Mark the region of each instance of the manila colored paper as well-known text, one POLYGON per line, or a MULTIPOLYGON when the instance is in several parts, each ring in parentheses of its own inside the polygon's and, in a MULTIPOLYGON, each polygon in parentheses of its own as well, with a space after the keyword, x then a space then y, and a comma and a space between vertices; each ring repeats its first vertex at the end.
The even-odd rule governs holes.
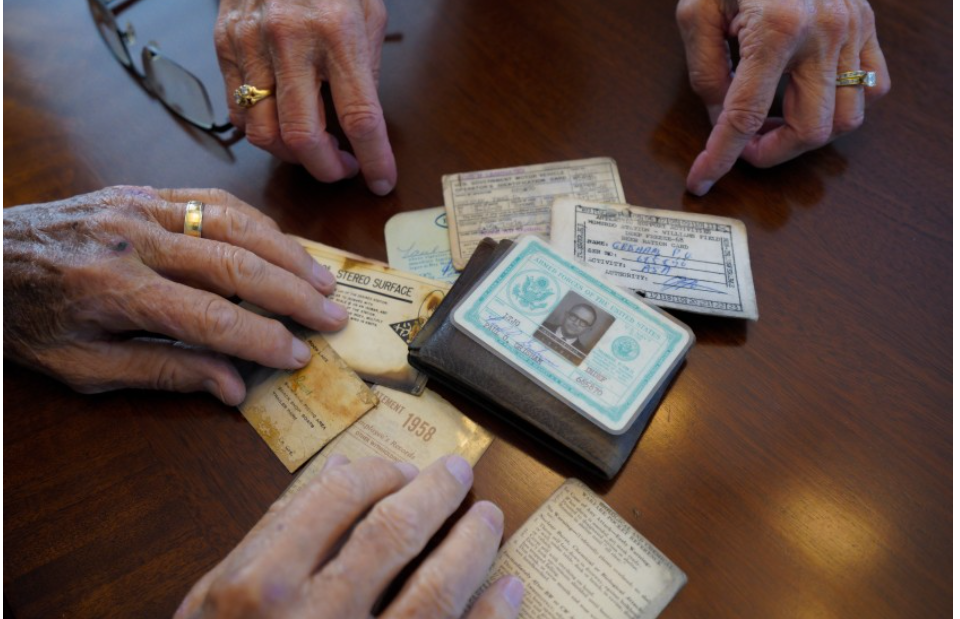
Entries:
POLYGON ((551 208, 554 198, 567 195, 586 200, 617 203, 625 200, 615 160, 608 158, 589 159, 447 175, 443 175, 444 200, 448 218, 450 244, 455 268, 462 270, 478 244, 487 236, 495 240, 513 239, 522 234, 537 234, 545 238, 549 235, 551 208))
POLYGON ((334 454, 344 455, 352 461, 369 456, 378 456, 389 460, 410 462, 423 469, 440 457, 449 454, 457 454, 465 458, 471 465, 475 465, 493 440, 492 435, 472 421, 436 393, 427 389, 419 397, 375 385, 373 389, 379 399, 378 406, 362 417, 321 451, 302 471, 283 494, 290 495, 295 493, 320 472, 329 457, 334 454))
POLYGON ((452 262, 446 212, 444 206, 429 209, 400 213, 390 218, 385 227, 385 237, 388 260, 391 267, 424 277, 452 284, 459 275, 452 262))
POLYGON ((297 239, 316 261, 330 270, 336 276, 337 288, 332 299, 347 308, 350 314, 350 321, 342 331, 324 334, 328 342, 354 371, 367 381, 415 394, 423 390, 427 377, 407 363, 407 346, 449 290, 450 285, 394 269, 384 264, 304 239, 297 239))
POLYGON ((582 619, 651 619, 659 615, 687 581, 686 575, 643 536, 580 481, 570 478, 522 526, 500 550, 486 582, 476 594, 475 598, 502 576, 515 575, 524 582, 525 592, 519 615, 520 619, 567 617, 582 619))
POLYGON ((300 330, 294 335, 305 340, 312 351, 311 361, 300 370, 279 370, 257 366, 245 374, 247 396, 239 406, 243 415, 261 436, 291 473, 297 469, 320 449, 377 404, 377 398, 361 379, 347 366, 321 335, 300 330))
POLYGON ((671 375, 693 342, 693 334, 686 326, 604 280, 580 264, 562 256, 536 236, 524 236, 452 311, 453 325, 608 432, 619 435, 626 431, 645 405, 671 375))
POLYGON ((606 204, 559 197, 554 203, 550 237, 552 246, 565 255, 600 270, 611 282, 636 292, 650 304, 699 313, 758 320, 758 309, 744 224, 738 220, 717 216, 679 212, 616 204, 606 204))

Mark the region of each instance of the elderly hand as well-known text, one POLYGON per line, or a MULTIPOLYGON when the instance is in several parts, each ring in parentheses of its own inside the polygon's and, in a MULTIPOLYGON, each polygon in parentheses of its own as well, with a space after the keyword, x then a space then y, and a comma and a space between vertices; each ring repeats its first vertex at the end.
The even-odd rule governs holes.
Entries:
POLYGON ((704 101, 715 125, 704 150, 696 159, 687 178, 687 189, 698 196, 706 193, 716 181, 730 170, 739 156, 756 167, 770 167, 824 145, 843 134, 855 130, 863 123, 865 106, 888 92, 891 80, 876 35, 873 12, 866 0, 679 0, 677 18, 685 45, 691 85, 704 101), (836 74, 856 70, 876 72, 876 87, 836 87, 836 74), (782 75, 790 75, 783 98, 783 118, 766 118, 782 75), (727 37, 737 37, 741 59, 733 74, 727 37))
POLYGON ((379 195, 390 193, 396 182, 396 167, 377 93, 381 54, 386 21, 386 9, 380 0, 222 0, 214 38, 227 91, 231 122, 246 133, 248 141, 289 162, 300 163, 317 179, 330 183, 362 172, 370 190, 379 195), (356 155, 339 150, 336 138, 325 131, 327 123, 319 89, 323 81, 329 82, 339 121, 356 155), (232 93, 244 83, 276 93, 246 109, 236 105, 232 93))
MULTIPOLYGON (((298 617, 367 619, 386 587, 421 550, 464 499, 474 479, 469 464, 457 455, 442 458, 419 474, 414 466, 369 457, 348 465, 346 458, 338 455, 330 457, 323 472, 290 499, 278 501, 229 556, 196 583, 174 616, 180 619, 207 617, 298 617)), ((421 564, 380 617, 460 617, 473 592, 483 583, 502 537, 503 515, 493 503, 477 502, 459 520, 444 540, 421 564)), ((510 576, 500 579, 479 598, 467 618, 476 619, 517 617, 523 593, 522 582, 510 576)))
POLYGON ((349 319, 345 310, 326 298, 336 287, 333 275, 313 261, 301 246, 281 232, 271 219, 226 192, 214 190, 171 190, 131 187, 115 187, 57 202, 4 209, 4 356, 59 378, 78 391, 91 393, 126 387, 190 391, 205 390, 234 406, 245 397, 244 383, 223 353, 279 368, 300 368, 310 361, 311 350, 278 322, 246 311, 223 297, 238 296, 275 313, 286 315, 315 330, 341 329, 349 319), (182 234, 187 200, 204 201, 202 239, 182 234), (144 337, 143 331, 172 338, 144 337))

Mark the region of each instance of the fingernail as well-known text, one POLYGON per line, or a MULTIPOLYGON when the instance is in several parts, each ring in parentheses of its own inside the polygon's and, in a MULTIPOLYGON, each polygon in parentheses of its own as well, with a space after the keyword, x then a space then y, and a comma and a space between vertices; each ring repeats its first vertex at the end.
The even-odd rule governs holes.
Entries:
POLYGON ((382 179, 370 182, 369 185, 370 190, 377 195, 384 196, 391 192, 393 188, 392 184, 389 181, 382 179))
POLYGON ((328 268, 314 261, 313 266, 313 276, 316 283, 322 287, 328 287, 336 284, 336 278, 328 268))
POLYGON ((480 501, 474 505, 471 509, 486 522, 494 533, 498 536, 502 534, 504 520, 502 511, 493 503, 489 501, 480 501))
POLYGON ((403 473, 407 481, 412 481, 419 473, 418 467, 411 463, 407 462, 399 462, 394 462, 394 466, 403 473))
POLYGON ((349 463, 349 459, 345 456, 341 454, 333 454, 327 459, 322 468, 321 471, 322 472, 334 467, 343 465, 349 463))
POLYGON ((451 455, 446 460, 445 465, 448 471, 463 485, 468 487, 472 484, 473 478, 473 472, 469 463, 464 459, 457 455, 451 455))
POLYGON ((346 309, 342 306, 326 297, 324 300, 324 312, 332 319, 339 322, 347 320, 349 315, 346 309))
POLYGON ((312 355, 309 347, 302 341, 294 336, 291 351, 291 352, 299 368, 308 364, 312 355))
POLYGON ((706 194, 712 187, 714 183, 713 181, 703 181, 695 186, 692 191, 692 193, 698 196, 702 196, 706 194))
POLYGON ((515 610, 520 608, 524 596, 525 590, 523 583, 520 579, 514 576, 505 577, 506 582, 503 586, 502 593, 504 598, 515 610))

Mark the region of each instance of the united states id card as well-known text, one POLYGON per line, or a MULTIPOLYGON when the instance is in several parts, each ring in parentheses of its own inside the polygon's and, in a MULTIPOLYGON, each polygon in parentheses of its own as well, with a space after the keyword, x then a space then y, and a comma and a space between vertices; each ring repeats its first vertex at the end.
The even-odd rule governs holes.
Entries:
POLYGON ((455 326, 612 435, 623 433, 683 358, 695 338, 685 325, 608 283, 584 267, 564 257, 538 237, 524 236, 456 307, 451 317, 455 326))
POLYGON ((451 251, 455 269, 462 270, 479 243, 486 237, 496 240, 513 239, 523 234, 538 234, 545 237, 549 234, 551 209, 554 197, 571 195, 581 199, 616 203, 625 201, 624 194, 616 163, 613 159, 599 157, 588 159, 446 175, 442 179, 451 251))
POLYGON ((561 253, 601 271, 612 282, 636 292, 650 304, 699 313, 758 320, 758 309, 748 249, 746 228, 742 222, 729 218, 624 205, 592 202, 560 197, 553 204, 550 243, 561 253))

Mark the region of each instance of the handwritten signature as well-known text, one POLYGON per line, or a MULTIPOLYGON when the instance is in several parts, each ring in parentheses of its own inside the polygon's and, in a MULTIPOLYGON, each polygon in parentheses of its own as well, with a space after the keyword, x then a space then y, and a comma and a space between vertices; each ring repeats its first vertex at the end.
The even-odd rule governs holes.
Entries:
POLYGON ((712 293, 717 294, 726 295, 727 292, 700 285, 699 280, 695 279, 678 276, 674 276, 667 280, 661 284, 661 290, 665 291, 670 290, 692 290, 712 293))

